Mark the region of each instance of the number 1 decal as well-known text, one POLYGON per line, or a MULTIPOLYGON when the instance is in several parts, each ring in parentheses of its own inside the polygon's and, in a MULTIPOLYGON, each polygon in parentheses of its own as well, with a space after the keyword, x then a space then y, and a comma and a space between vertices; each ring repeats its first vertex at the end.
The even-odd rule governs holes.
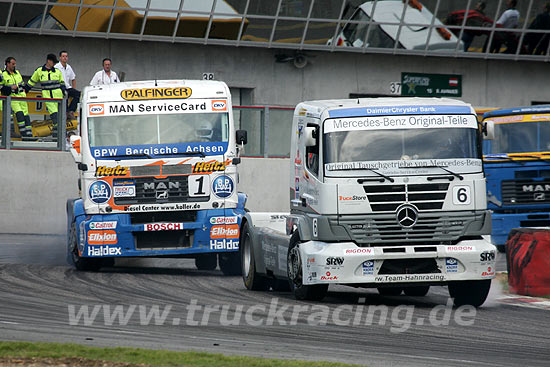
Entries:
POLYGON ((210 175, 190 175, 188 179, 188 188, 190 197, 195 197, 210 196, 210 175))

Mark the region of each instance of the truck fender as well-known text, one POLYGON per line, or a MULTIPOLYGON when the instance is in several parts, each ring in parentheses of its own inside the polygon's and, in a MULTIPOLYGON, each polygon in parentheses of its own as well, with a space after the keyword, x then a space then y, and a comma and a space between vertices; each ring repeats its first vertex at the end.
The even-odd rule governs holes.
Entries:
MULTIPOLYGON (((242 219, 241 224, 241 229, 240 233, 242 234, 245 223, 248 224, 249 231, 250 235, 250 239, 253 247, 254 259, 256 270, 258 274, 266 275, 266 269, 264 260, 263 251, 260 240, 259 240, 257 231, 255 229, 254 225, 253 216, 250 212, 246 212, 242 219)), ((243 242, 241 237, 240 244, 240 248, 243 249, 243 242)))
POLYGON ((301 241, 307 241, 312 240, 312 231, 310 223, 307 219, 306 216, 302 215, 292 214, 293 215, 289 216, 289 220, 294 221, 293 225, 295 225, 297 230, 299 231, 299 236, 301 241))
MULTIPOLYGON (((71 225, 75 222, 77 217, 85 216, 84 206, 83 205, 83 200, 79 198, 80 199, 68 199, 66 203, 67 223, 67 241, 66 239, 67 247, 67 262, 72 265, 72 258, 70 254, 70 248, 69 238, 71 229, 71 225)), ((78 231, 80 226, 76 226, 77 236, 79 235, 78 231)))
POLYGON ((248 198, 248 196, 246 193, 238 192, 238 198, 237 209, 245 210, 246 203, 248 198))

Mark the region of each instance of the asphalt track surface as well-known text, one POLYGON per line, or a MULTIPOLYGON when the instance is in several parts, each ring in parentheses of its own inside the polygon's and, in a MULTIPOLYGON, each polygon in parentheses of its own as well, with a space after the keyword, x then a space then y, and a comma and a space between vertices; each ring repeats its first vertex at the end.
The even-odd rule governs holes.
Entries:
MULTIPOLYGON (((296 301, 288 292, 252 292, 245 290, 240 277, 224 277, 219 270, 207 272, 195 270, 193 260, 167 259, 130 259, 118 262, 116 267, 103 270, 99 273, 75 271, 65 263, 64 236, 0 235, 0 340, 14 340, 68 342, 107 347, 123 346, 178 350, 194 350, 265 357, 336 361, 375 366, 547 366, 550 359, 550 311, 498 303, 499 287, 493 283, 490 299, 475 314, 465 318, 471 325, 459 325, 455 318, 457 310, 449 308, 451 316, 447 326, 437 325, 438 321, 445 324, 446 287, 433 287, 426 297, 381 297, 376 291, 342 287, 330 287, 328 297, 321 303, 296 301), (220 312, 213 312, 208 319, 204 307, 190 318, 187 306, 195 303, 200 306, 227 306, 226 316, 231 320, 240 304, 245 312, 255 306, 252 319, 261 322, 262 326, 251 326, 242 316, 240 325, 224 327, 220 312), (76 325, 70 325, 70 307, 77 311, 84 305, 99 310, 98 316, 86 326, 82 317, 76 325), (171 306, 164 323, 157 324, 140 317, 139 306, 147 313, 155 304, 162 311, 171 306), (349 325, 357 313, 358 301, 362 304, 365 316, 376 306, 389 312, 387 317, 380 316, 380 311, 370 322, 362 317, 358 325, 349 325), (306 322, 319 305, 327 306, 329 311, 326 326, 306 322), (126 323, 117 319, 110 323, 103 304, 111 313, 118 305, 127 315, 132 305, 136 307, 126 323), (281 318, 274 317, 272 325, 267 325, 270 307, 280 311, 281 318), (298 305, 307 309, 300 313, 293 324, 292 317, 298 305), (201 322, 203 318, 208 321, 204 325, 192 326, 193 321, 201 322), (440 312, 430 318, 437 305, 440 312), (338 320, 347 320, 342 326, 338 320), (341 312, 334 318, 335 310, 341 312)), ((505 265, 501 256, 496 270, 504 270, 505 265)))

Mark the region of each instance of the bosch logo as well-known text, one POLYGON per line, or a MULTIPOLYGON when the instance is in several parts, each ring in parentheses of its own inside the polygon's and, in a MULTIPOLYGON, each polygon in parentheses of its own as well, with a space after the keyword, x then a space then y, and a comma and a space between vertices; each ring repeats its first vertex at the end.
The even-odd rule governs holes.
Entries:
POLYGON ((89 105, 89 115, 103 115, 104 113, 104 105, 102 104, 91 104, 93 105, 89 105))
POLYGON ((217 111, 226 111, 227 109, 227 105, 226 101, 222 100, 215 100, 213 101, 212 102, 212 110, 217 111))
POLYGON ((416 223, 418 219, 418 213, 415 207, 408 205, 403 205, 397 210, 396 217, 397 222, 404 228, 409 228, 413 227, 416 223))

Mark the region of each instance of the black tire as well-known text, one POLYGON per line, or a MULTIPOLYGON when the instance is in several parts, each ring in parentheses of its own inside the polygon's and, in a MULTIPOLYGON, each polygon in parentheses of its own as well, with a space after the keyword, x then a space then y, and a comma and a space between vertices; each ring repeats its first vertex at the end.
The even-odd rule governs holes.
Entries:
POLYGON ((266 278, 257 273, 256 269, 254 251, 248 224, 246 221, 242 227, 241 231, 240 246, 241 264, 242 268, 241 272, 245 286, 248 290, 257 291, 265 291, 269 289, 269 284, 266 278))
POLYGON ((470 305, 476 307, 480 306, 484 303, 488 296, 491 284, 491 279, 486 280, 481 280, 461 281, 449 282, 448 286, 450 295, 454 300, 454 306, 470 305))
POLYGON ((496 245, 496 247, 498 251, 498 252, 503 253, 507 252, 506 251, 506 249, 505 245, 496 245))
POLYGON ((403 288, 399 287, 379 287, 378 290, 379 294, 385 296, 398 296, 402 294, 403 288))
POLYGON ((217 255, 214 253, 210 253, 208 254, 200 254, 195 257, 195 265, 198 270, 203 270, 208 271, 216 269, 217 265, 217 255))
POLYGON ((223 274, 227 276, 231 276, 242 275, 242 271, 241 258, 240 252, 229 252, 227 253, 219 253, 218 258, 219 266, 223 274))
POLYGON ((300 257, 299 248, 300 240, 298 231, 295 231, 290 240, 289 248, 287 256, 287 274, 288 276, 290 289, 297 300, 307 300, 320 301, 326 296, 328 289, 328 284, 306 285, 303 284, 303 275, 302 262, 300 257))
POLYGON ((425 296, 428 292, 430 288, 430 286, 414 286, 412 287, 405 287, 404 290, 405 295, 410 296, 415 296, 420 297, 425 296))
POLYGON ((76 223, 72 222, 68 239, 68 249, 72 265, 79 271, 99 271, 103 264, 102 259, 90 258, 81 257, 78 253, 77 237, 76 230, 76 223))
POLYGON ((272 287, 273 291, 280 292, 289 292, 291 289, 288 281, 279 279, 272 279, 271 282, 271 289, 272 287))

